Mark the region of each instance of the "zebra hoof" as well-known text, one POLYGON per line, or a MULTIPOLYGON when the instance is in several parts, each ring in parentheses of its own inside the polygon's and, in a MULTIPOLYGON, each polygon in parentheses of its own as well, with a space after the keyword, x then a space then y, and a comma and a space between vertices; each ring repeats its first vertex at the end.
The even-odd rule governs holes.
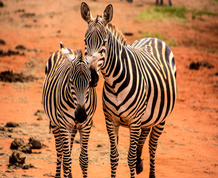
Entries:
POLYGON ((141 173, 143 170, 143 161, 141 159, 141 161, 138 165, 138 162, 136 166, 136 171, 137 175, 141 173))

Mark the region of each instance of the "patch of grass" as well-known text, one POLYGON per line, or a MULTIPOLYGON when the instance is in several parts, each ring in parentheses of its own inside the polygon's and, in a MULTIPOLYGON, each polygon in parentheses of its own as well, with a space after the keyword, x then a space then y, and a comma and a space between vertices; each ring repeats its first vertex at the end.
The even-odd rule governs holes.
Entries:
POLYGON ((145 20, 150 21, 154 19, 162 19, 160 20, 164 19, 164 15, 160 13, 156 12, 152 12, 154 11, 150 8, 146 8, 145 10, 140 13, 138 18, 141 20, 145 20))
POLYGON ((164 7, 156 6, 155 6, 153 10, 156 12, 158 12, 164 14, 166 16, 171 17, 175 17, 183 19, 186 19, 185 14, 186 13, 188 12, 187 8, 185 7, 168 6, 162 6, 164 7))
POLYGON ((199 11, 195 9, 190 10, 185 7, 167 6, 154 6, 152 10, 152 8, 147 8, 139 14, 139 19, 142 20, 152 21, 154 19, 165 20, 163 19, 172 20, 177 20, 185 22, 189 21, 188 20, 186 16, 187 14, 191 14, 192 18, 192 19, 196 19, 197 16, 199 20, 203 20, 202 17, 202 15, 213 16, 218 16, 218 13, 214 13, 208 10, 209 9, 204 9, 199 11))
POLYGON ((146 9, 140 13, 138 18, 142 20, 152 21, 153 19, 166 20, 164 19, 170 20, 174 20, 174 19, 183 21, 187 21, 186 17, 185 16, 186 11, 187 13, 187 9, 184 7, 174 7, 164 6, 162 7, 156 6, 155 5, 153 9, 149 8, 146 9))
POLYGON ((142 38, 156 38, 161 40, 164 41, 167 39, 165 35, 160 33, 155 32, 155 33, 150 32, 146 31, 142 32, 139 32, 142 34, 142 38))
POLYGON ((206 52, 216 54, 214 53, 218 53, 218 50, 214 49, 210 49, 206 50, 206 52))
POLYGON ((197 40, 189 39, 188 40, 188 44, 192 46, 197 46, 198 45, 198 41, 197 40))
POLYGON ((174 38, 170 38, 167 42, 167 45, 170 47, 176 47, 177 45, 177 44, 174 38))
POLYGON ((195 19, 197 15, 199 18, 200 19, 202 19, 202 15, 213 16, 217 16, 218 14, 216 13, 211 12, 207 9, 205 9, 198 11, 194 9, 192 10, 190 10, 190 11, 192 15, 192 19, 195 19))

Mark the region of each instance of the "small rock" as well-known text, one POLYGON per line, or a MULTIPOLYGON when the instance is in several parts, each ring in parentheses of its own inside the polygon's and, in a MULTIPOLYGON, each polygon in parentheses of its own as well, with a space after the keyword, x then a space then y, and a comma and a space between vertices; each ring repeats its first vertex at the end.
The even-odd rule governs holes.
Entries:
POLYGON ((200 66, 203 67, 210 69, 215 67, 207 61, 201 61, 199 62, 193 62, 189 65, 189 69, 194 70, 198 70, 200 66))
POLYGON ((189 69, 194 70, 198 70, 200 66, 201 65, 197 62, 198 63, 193 62, 189 65, 189 69))
POLYGON ((10 157, 9 158, 9 163, 13 165, 17 163, 18 164, 19 164, 23 165, 25 162, 26 157, 21 154, 22 153, 18 151, 14 151, 10 157))
POLYGON ((17 149, 20 151, 24 153, 30 153, 28 154, 32 153, 32 145, 28 144, 26 144, 21 146, 17 149))
POLYGON ((26 50, 26 47, 22 45, 17 45, 15 49, 20 50, 26 50))
POLYGON ((41 149, 42 148, 42 144, 41 144, 40 140, 36 139, 32 137, 30 138, 29 139, 29 144, 30 144, 33 146, 30 148, 35 149, 41 149))
POLYGON ((14 12, 16 13, 21 13, 26 11, 23 9, 19 9, 14 12))
POLYGON ((46 173, 44 174, 43 175, 43 176, 48 177, 54 177, 56 176, 52 173, 46 173))
POLYGON ((13 131, 13 129, 12 128, 8 128, 8 132, 12 133, 13 131))
POLYGON ((97 148, 103 147, 103 145, 101 144, 99 144, 98 143, 97 148))
POLYGON ((17 123, 13 122, 9 122, 5 124, 7 125, 4 127, 18 127, 20 125, 17 123))
POLYGON ((213 75, 218 76, 218 72, 214 72, 213 75))
POLYGON ((218 84, 214 84, 213 86, 214 88, 218 88, 218 84))
POLYGON ((35 168, 35 166, 31 164, 25 164, 25 166, 24 164, 22 168, 24 169, 35 168))
POLYGON ((200 64, 200 66, 210 69, 215 67, 207 61, 201 61, 200 64))
POLYGON ((6 128, 1 126, 0 127, 0 131, 6 131, 6 128))
MULTIPOLYGON (((14 170, 10 169, 8 169, 4 172, 9 173, 14 173, 14 170)), ((11 168, 11 165, 8 166, 11 168)), ((5 176, 6 176, 6 175, 5 174, 5 176)))
POLYGON ((37 120, 39 121, 43 120, 42 116, 38 116, 37 120))
POLYGON ((133 36, 133 33, 131 32, 125 32, 124 35, 127 36, 133 36))
POLYGON ((22 17, 26 17, 27 18, 36 16, 35 15, 35 13, 25 13, 19 16, 22 17))
POLYGON ((4 7, 4 5, 2 1, 0 1, 0 7, 4 7))
POLYGON ((4 40, 0 39, 0 45, 5 45, 6 43, 4 40))
POLYGON ((19 147, 24 145, 24 143, 23 139, 19 138, 16 138, 11 144, 10 149, 18 149, 19 147))
POLYGON ((44 111, 42 110, 37 110, 34 114, 34 116, 41 116, 39 115, 44 114, 44 111))

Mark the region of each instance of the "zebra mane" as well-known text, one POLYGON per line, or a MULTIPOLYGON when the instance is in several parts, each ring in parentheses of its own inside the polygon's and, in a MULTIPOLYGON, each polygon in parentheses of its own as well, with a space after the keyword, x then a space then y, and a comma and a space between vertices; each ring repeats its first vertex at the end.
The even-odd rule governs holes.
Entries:
POLYGON ((126 45, 127 45, 125 37, 122 32, 118 30, 115 26, 110 23, 108 25, 108 30, 115 36, 118 41, 120 41, 121 44, 126 45))

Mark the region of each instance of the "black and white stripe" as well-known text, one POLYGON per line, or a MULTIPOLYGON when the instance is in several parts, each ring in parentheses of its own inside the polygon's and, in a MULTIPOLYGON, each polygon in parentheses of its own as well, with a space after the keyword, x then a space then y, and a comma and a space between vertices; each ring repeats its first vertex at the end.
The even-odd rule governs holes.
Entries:
POLYGON ((61 49, 52 54, 47 63, 45 70, 46 77, 45 78, 42 97, 44 109, 50 120, 51 128, 55 138, 57 157, 56 177, 61 177, 61 166, 63 163, 64 177, 72 177, 71 172, 71 152, 74 139, 78 129, 80 133, 81 147, 81 152, 79 160, 81 168, 83 173, 83 177, 87 177, 88 159, 88 142, 90 131, 92 124, 92 117, 95 111, 97 103, 97 98, 95 88, 89 87, 89 84, 91 80, 91 73, 88 67, 87 60, 82 55, 80 50, 75 51, 64 47, 61 42, 61 49))
POLYGON ((111 162, 111 177, 115 177, 118 164, 119 156, 117 149, 118 143, 118 134, 119 126, 129 127, 130 131, 130 144, 128 156, 128 164, 130 168, 130 174, 132 178, 135 177, 135 168, 138 175, 143 169, 143 163, 141 159, 142 149, 146 138, 150 132, 149 144, 150 160, 150 177, 155 177, 155 155, 158 139, 163 131, 166 117, 170 114, 174 106, 176 98, 176 68, 173 54, 167 45, 158 39, 150 38, 141 39, 136 41, 131 45, 127 45, 124 37, 120 31, 114 26, 108 23, 112 20, 113 12, 112 5, 108 5, 104 11, 102 17, 92 18, 90 10, 86 3, 81 3, 81 13, 83 18, 88 24, 88 29, 85 35, 86 53, 92 73, 98 74, 99 69, 104 76, 103 97, 103 107, 106 120, 106 125, 110 140, 111 152, 110 156, 111 162))

